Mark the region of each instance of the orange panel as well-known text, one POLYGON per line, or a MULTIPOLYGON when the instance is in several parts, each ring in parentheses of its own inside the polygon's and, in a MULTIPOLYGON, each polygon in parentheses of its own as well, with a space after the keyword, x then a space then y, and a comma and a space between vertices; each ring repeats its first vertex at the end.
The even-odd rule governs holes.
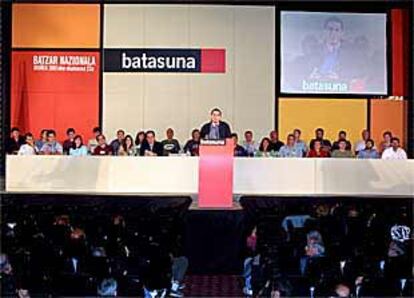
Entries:
POLYGON ((19 47, 42 48, 99 48, 100 24, 100 6, 96 4, 14 4, 12 18, 12 47, 19 47))
POLYGON ((11 117, 11 126, 17 126, 24 132, 32 132, 37 138, 41 129, 55 129, 59 140, 64 139, 67 127, 73 127, 79 134, 83 135, 85 141, 92 136, 92 128, 99 124, 99 52, 29 51, 18 51, 12 53, 11 117))
POLYGON ((391 131, 393 135, 399 137, 401 141, 403 146, 406 144, 406 125, 407 121, 406 106, 406 101, 374 100, 371 100, 371 118, 370 122, 371 128, 371 133, 374 140, 376 144, 380 143, 382 139, 382 134, 386 131, 391 131))

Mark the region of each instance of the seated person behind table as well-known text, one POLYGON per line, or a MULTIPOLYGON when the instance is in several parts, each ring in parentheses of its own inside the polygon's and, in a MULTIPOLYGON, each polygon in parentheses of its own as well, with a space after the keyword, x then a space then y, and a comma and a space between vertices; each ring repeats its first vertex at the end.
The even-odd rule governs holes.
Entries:
POLYGON ((72 156, 87 156, 88 154, 88 148, 83 144, 83 140, 81 136, 80 135, 76 135, 73 140, 73 143, 72 148, 69 149, 69 155, 72 156))
POLYGON ((118 155, 121 156, 133 156, 137 155, 136 149, 135 148, 133 139, 131 135, 127 135, 124 139, 120 147, 119 146, 118 155))
POLYGON ((137 154, 138 155, 139 155, 140 149, 143 143, 146 142, 146 135, 144 131, 140 131, 136 134, 135 143, 135 147, 137 154))
POLYGON ((104 135, 101 134, 96 137, 96 138, 98 145, 94 150, 93 155, 99 156, 103 156, 112 155, 112 147, 110 146, 106 143, 106 139, 104 135))
POLYGON ((211 117, 211 121, 203 125, 200 131, 201 138, 204 139, 216 140, 221 139, 229 138, 231 134, 231 131, 229 126, 226 122, 222 121, 221 122, 222 114, 221 109, 215 108, 210 113, 211 117))
POLYGON ((120 128, 117 132, 117 138, 113 140, 110 144, 110 147, 111 145, 113 155, 118 155, 119 148, 121 145, 124 139, 125 135, 125 131, 121 129, 120 128))
POLYGON ((302 152, 302 157, 306 156, 307 152, 308 152, 308 148, 306 144, 303 140, 300 139, 301 135, 301 130, 299 129, 294 129, 293 134, 295 138, 295 146, 297 149, 297 150, 302 152))
POLYGON ((63 148, 61 144, 56 141, 56 132, 53 130, 49 130, 47 133, 47 141, 42 147, 40 151, 40 154, 49 155, 62 155, 63 153, 63 148))
POLYGON ((362 139, 356 142, 354 149, 356 155, 358 155, 359 152, 365 149, 366 145, 366 142, 369 138, 370 140, 370 134, 369 130, 365 129, 361 132, 361 135, 362 139))
POLYGON ((351 150, 352 146, 350 141, 346 140, 346 132, 344 131, 340 131, 338 135, 338 140, 333 143, 331 150, 333 151, 339 149, 339 142, 341 141, 345 141, 346 145, 346 150, 351 150))
POLYGON ((34 139, 32 134, 31 133, 27 133, 25 136, 25 141, 26 143, 21 146, 18 152, 18 155, 36 155, 38 152, 38 150, 34 143, 34 139))
POLYGON ((303 157, 303 151, 298 149, 299 148, 295 146, 295 138, 293 134, 289 134, 287 138, 287 141, 286 145, 282 146, 279 151, 279 157, 296 157, 300 158, 303 157))
POLYGON ((330 157, 330 155, 328 151, 322 150, 322 145, 320 140, 316 139, 313 143, 313 149, 309 150, 307 157, 314 158, 325 158, 330 157))
POLYGON ((338 143, 338 149, 336 149, 332 152, 331 157, 336 158, 350 158, 354 157, 354 156, 353 152, 349 149, 347 149, 347 141, 343 139, 340 139, 338 143))
POLYGON ((407 155, 405 151, 405 150, 400 147, 400 141, 397 137, 393 137, 391 140, 391 147, 384 150, 384 151, 381 158, 387 160, 403 160, 407 159, 407 155))
POLYGON ((38 150, 39 152, 40 150, 47 141, 47 134, 48 130, 46 129, 42 129, 40 135, 40 139, 35 141, 35 145, 38 150))
POLYGON ((67 155, 69 154, 69 150, 73 147, 73 143, 75 135, 75 130, 72 128, 68 128, 66 132, 67 138, 63 143, 63 152, 66 156, 67 155))
POLYGON ((254 141, 253 137, 253 133, 251 130, 247 130, 244 134, 245 140, 243 141, 243 145, 242 145, 246 151, 248 156, 251 157, 253 157, 258 149, 258 144, 254 141))
POLYGON ((271 147, 271 142, 269 138, 265 137, 266 138, 263 138, 260 144, 259 149, 256 153, 256 157, 275 157, 277 156, 277 152, 273 151, 271 147))
POLYGON ((324 130, 321 128, 317 128, 315 131, 315 139, 312 139, 310 143, 310 149, 314 149, 314 143, 317 141, 319 141, 321 145, 322 150, 325 151, 329 152, 331 149, 331 143, 329 140, 325 139, 324 138, 324 130))
POLYGON ((375 149, 374 142, 372 139, 367 139, 365 144, 365 148, 361 150, 362 149, 359 149, 357 157, 359 159, 377 159, 379 158, 379 154, 377 150, 375 149))
POLYGON ((93 138, 89 139, 88 144, 88 149, 91 154, 93 154, 94 150, 98 145, 97 138, 97 136, 102 134, 102 132, 100 128, 98 127, 94 127, 93 130, 93 138))
POLYGON ((140 155, 143 156, 163 156, 163 147, 161 143, 156 141, 155 138, 155 132, 151 130, 148 130, 146 134, 146 142, 141 146, 140 151, 140 155))
POLYGON ((166 139, 161 142, 163 146, 163 153, 166 157, 167 156, 170 154, 178 154, 181 149, 180 145, 177 139, 174 139, 174 131, 172 128, 168 128, 166 132, 167 139, 166 139))
POLYGON ((10 136, 7 140, 6 138, 5 147, 7 155, 8 154, 17 154, 18 150, 19 151, 21 144, 22 146, 25 142, 25 138, 24 137, 20 135, 20 131, 17 127, 13 127, 11 130, 10 136))
POLYGON ((186 142, 186 143, 183 149, 186 154, 190 154, 192 156, 197 156, 199 155, 200 135, 200 131, 197 129, 193 129, 192 133, 191 134, 192 138, 186 142))
POLYGON ((270 139, 270 144, 272 152, 273 151, 278 152, 280 149, 284 144, 283 142, 279 140, 278 133, 276 130, 272 130, 269 135, 270 139))
POLYGON ((391 148, 392 144, 391 145, 392 133, 389 131, 387 131, 383 133, 383 140, 380 144, 378 149, 380 154, 382 154, 386 149, 391 148))
POLYGON ((231 136, 232 139, 234 143, 234 156, 237 157, 247 157, 247 153, 245 149, 241 146, 238 143, 238 135, 236 133, 232 133, 231 136))

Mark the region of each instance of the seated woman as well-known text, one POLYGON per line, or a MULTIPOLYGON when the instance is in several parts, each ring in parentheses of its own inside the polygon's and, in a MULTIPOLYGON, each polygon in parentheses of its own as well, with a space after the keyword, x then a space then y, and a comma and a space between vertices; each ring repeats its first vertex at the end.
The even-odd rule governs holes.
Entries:
POLYGON ((136 136, 135 141, 135 148, 137 155, 139 155, 140 149, 142 145, 145 141, 146 137, 146 135, 144 131, 139 131, 136 136))
POLYGON ((137 153, 136 148, 135 148, 133 139, 131 135, 127 135, 122 142, 121 145, 118 150, 118 155, 121 156, 133 156, 137 155, 137 153))
POLYGON ((88 154, 88 148, 84 145, 83 144, 83 140, 81 136, 80 135, 76 135, 74 138, 73 147, 69 149, 69 155, 72 156, 87 156, 88 154))
POLYGON ((266 137, 264 138, 263 138, 260 144, 259 149, 256 153, 255 156, 258 157, 275 157, 277 156, 277 152, 272 150, 271 143, 270 139, 266 137))
POLYGON ((314 142, 313 147, 308 153, 307 157, 314 158, 325 158, 330 157, 330 155, 328 151, 324 150, 322 150, 322 145, 320 140, 316 139, 314 142))
POLYGON ((347 149, 347 144, 346 140, 342 139, 338 141, 338 149, 335 149, 332 154, 332 157, 335 158, 353 158, 354 156, 353 152, 349 149, 347 149))

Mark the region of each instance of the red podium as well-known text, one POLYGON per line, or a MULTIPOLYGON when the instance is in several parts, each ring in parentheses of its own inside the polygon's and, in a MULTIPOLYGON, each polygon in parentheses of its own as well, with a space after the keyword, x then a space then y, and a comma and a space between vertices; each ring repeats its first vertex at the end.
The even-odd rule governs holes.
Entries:
POLYGON ((199 150, 199 182, 198 205, 202 208, 230 208, 233 204, 233 167, 234 145, 232 139, 228 139, 224 140, 206 140, 201 142, 199 150))

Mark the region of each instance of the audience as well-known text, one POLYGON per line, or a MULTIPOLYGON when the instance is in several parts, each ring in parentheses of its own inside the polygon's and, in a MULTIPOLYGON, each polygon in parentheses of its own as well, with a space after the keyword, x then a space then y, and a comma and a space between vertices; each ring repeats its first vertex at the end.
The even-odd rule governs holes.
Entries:
POLYGON ((315 139, 311 145, 312 148, 314 148, 308 151, 307 157, 314 158, 323 158, 330 157, 329 151, 325 150, 322 149, 322 141, 318 139, 315 139))
POLYGON ((179 143, 177 139, 174 139, 174 131, 172 128, 168 128, 166 132, 167 139, 163 140, 161 143, 163 147, 163 155, 166 156, 170 155, 171 154, 177 154, 180 152, 181 148, 179 143))
POLYGON ((259 157, 275 157, 277 156, 277 152, 273 151, 271 146, 271 142, 269 138, 265 137, 266 138, 263 138, 260 144, 259 149, 256 153, 256 156, 259 157))
POLYGON ((254 141, 253 137, 253 133, 251 130, 247 130, 244 134, 244 138, 245 138, 242 145, 246 152, 249 157, 254 157, 258 148, 258 144, 254 141))
POLYGON ((377 159, 379 158, 379 154, 375 148, 374 143, 375 142, 371 139, 367 139, 365 143, 365 147, 363 149, 359 149, 358 152, 357 158, 362 159, 377 159))
POLYGON ((38 150, 39 152, 43 146, 47 141, 47 134, 48 130, 46 129, 42 129, 40 135, 40 139, 35 141, 35 145, 38 150))
POLYGON ((200 130, 200 134, 202 139, 206 139, 215 140, 229 138, 231 134, 230 126, 225 122, 221 121, 222 115, 221 109, 215 108, 210 111, 211 121, 203 125, 201 129, 200 130))
POLYGON ((303 151, 295 145, 295 137, 293 134, 289 134, 287 138, 287 142, 286 145, 282 146, 279 151, 279 157, 303 157, 303 151))
POLYGON ((110 146, 112 149, 112 154, 114 155, 118 155, 119 149, 121 145, 123 142, 125 135, 125 131, 121 129, 120 128, 117 132, 117 138, 113 140, 110 144, 110 146))
POLYGON ((75 135, 75 130, 72 128, 68 128, 66 132, 67 138, 63 143, 63 153, 66 155, 68 155, 70 150, 73 146, 74 139, 75 135))
POLYGON ((237 157, 246 157, 248 156, 246 150, 242 146, 238 144, 238 135, 236 133, 232 133, 231 136, 232 141, 233 139, 234 145, 234 156, 237 157))
POLYGON ((314 149, 314 145, 316 141, 319 141, 321 145, 321 149, 326 152, 329 152, 331 149, 331 143, 329 140, 325 139, 324 138, 324 130, 321 128, 317 128, 315 131, 315 139, 312 139, 309 146, 311 150, 314 149))
MULTIPOLYGON (((331 156, 334 158, 353 158, 354 156, 354 155, 349 146, 348 146, 350 143, 344 139, 340 139, 336 145, 338 146, 338 149, 333 150, 333 151, 331 156)), ((333 146, 333 148, 335 147, 337 146, 333 146)))
POLYGON ((407 159, 407 155, 405 151, 405 150, 400 147, 400 141, 397 137, 393 137, 392 139, 391 137, 391 147, 388 148, 383 151, 382 155, 382 159, 389 160, 407 159))
POLYGON ((193 129, 192 133, 191 134, 191 139, 187 141, 183 149, 186 154, 189 155, 194 156, 198 156, 199 154, 200 136, 201 138, 200 131, 197 129, 193 129))
POLYGON ((89 140, 88 143, 88 150, 92 155, 95 149, 98 145, 97 138, 97 136, 102 134, 102 132, 100 128, 98 127, 94 127, 92 131, 94 137, 89 140))
POLYGON ((140 149, 140 155, 143 156, 163 156, 163 147, 161 143, 155 140, 155 132, 151 130, 150 130, 146 132, 146 142, 142 144, 141 148, 140 149))
POLYGON ((271 151, 273 151, 278 152, 280 149, 284 144, 283 142, 279 140, 279 136, 277 131, 276 130, 272 130, 269 135, 270 139, 270 143, 271 151))
POLYGON ((24 137, 20 135, 20 131, 17 127, 13 127, 11 130, 10 138, 6 139, 5 144, 6 153, 9 154, 17 154, 20 148, 20 146, 24 144, 26 142, 25 141, 24 137))
POLYGON ((369 138, 370 140, 370 134, 369 130, 365 129, 361 132, 361 135, 362 139, 358 141, 355 145, 355 149, 354 150, 356 155, 358 155, 358 153, 366 148, 366 142, 369 138))
POLYGON ((342 131, 339 132, 338 136, 338 140, 333 143, 331 150, 334 151, 339 149, 339 144, 341 141, 345 141, 346 145, 346 146, 345 150, 349 150, 350 151, 352 146, 350 141, 346 140, 346 132, 342 130, 342 131))
POLYGON ((100 156, 112 155, 113 154, 113 150, 111 146, 110 146, 106 143, 106 139, 104 135, 101 134, 96 137, 96 139, 98 144, 95 148, 93 154, 93 155, 100 156))
POLYGON ((23 144, 20 148, 18 152, 18 155, 34 155, 38 154, 38 150, 34 143, 34 139, 32 134, 31 133, 27 133, 25 136, 25 144, 23 144))
POLYGON ((43 144, 43 145, 40 151, 40 154, 49 155, 62 155, 63 153, 63 149, 62 145, 58 142, 56 140, 56 132, 53 130, 49 130, 47 133, 47 142, 43 144))
POLYGON ((387 131, 383 133, 383 141, 380 143, 379 148, 379 152, 381 155, 384 151, 392 146, 391 141, 391 140, 393 136, 391 132, 389 131, 387 131))
POLYGON ((125 156, 136 156, 137 154, 133 139, 131 135, 127 135, 123 140, 118 150, 118 154, 116 155, 125 156))
POLYGON ((82 136, 78 135, 77 135, 73 138, 73 142, 72 146, 69 150, 69 155, 72 156, 87 156, 88 154, 88 149, 83 143, 83 141, 82 136))
POLYGON ((302 157, 306 156, 307 152, 308 152, 308 148, 305 142, 300 139, 301 135, 301 130, 299 129, 294 129, 293 134, 295 138, 295 146, 297 151, 302 152, 302 157))

